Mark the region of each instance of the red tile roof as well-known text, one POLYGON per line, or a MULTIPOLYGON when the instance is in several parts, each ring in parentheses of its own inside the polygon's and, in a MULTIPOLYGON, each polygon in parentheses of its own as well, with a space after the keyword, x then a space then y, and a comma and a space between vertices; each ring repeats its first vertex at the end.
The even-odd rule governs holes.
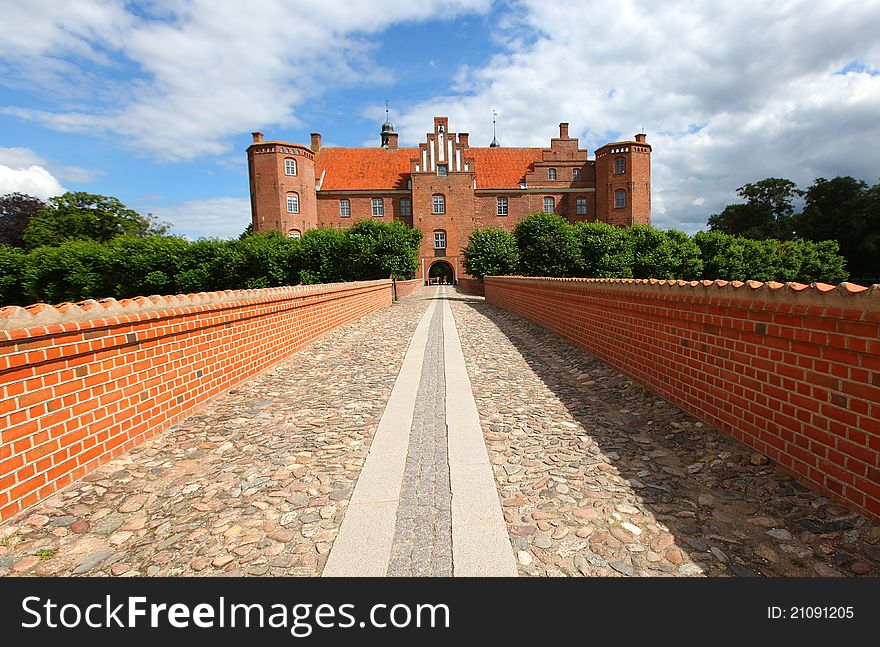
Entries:
MULTIPOLYGON (((410 160, 419 156, 419 148, 400 148, 393 150, 382 148, 321 148, 315 161, 315 177, 319 179, 324 173, 324 181, 321 185, 321 191, 352 191, 374 189, 405 189, 410 171, 410 160)), ((476 164, 478 189, 518 189, 520 181, 524 178, 530 164, 541 159, 541 148, 468 148, 464 157, 473 157, 476 164)))
POLYGON ((325 177, 320 187, 322 191, 339 190, 406 189, 410 171, 410 160, 419 156, 418 148, 385 149, 381 148, 321 148, 316 157, 316 179, 320 180, 323 172, 325 177))
POLYGON ((473 157, 475 162, 477 177, 477 189, 518 189, 531 163, 541 160, 541 148, 498 148, 474 148, 466 150, 465 157, 473 157))
MULTIPOLYGON (((321 148, 316 158, 316 179, 325 176, 320 190, 326 191, 407 189, 411 159, 419 157, 419 148, 401 148, 392 150, 379 148, 331 148, 321 148)), ((500 148, 471 148, 466 150, 464 157, 471 157, 475 160, 477 189, 518 189, 531 163, 541 159, 541 148, 500 148)))

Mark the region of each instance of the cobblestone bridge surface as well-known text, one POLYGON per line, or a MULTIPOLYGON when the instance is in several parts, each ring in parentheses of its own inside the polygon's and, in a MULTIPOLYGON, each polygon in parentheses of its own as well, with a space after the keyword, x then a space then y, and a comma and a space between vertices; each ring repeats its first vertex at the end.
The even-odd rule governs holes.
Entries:
POLYGON ((447 288, 426 288, 386 309, 338 329, 264 373, 211 402, 197 414, 0 527, 0 575, 197 575, 320 576, 331 552, 340 565, 360 546, 379 551, 382 574, 468 574, 472 557, 500 536, 503 543, 484 550, 492 574, 543 576, 880 575, 880 527, 810 491, 726 435, 700 423, 591 356, 517 316, 447 288), (371 446, 378 427, 398 412, 385 407, 395 392, 418 386, 411 412, 403 417, 403 453, 371 446), (345 523, 355 488, 383 493, 376 509, 391 507, 390 525, 345 523), (458 435, 474 406, 474 436, 458 435), (385 483, 359 483, 371 465, 385 483), (466 372, 455 372, 456 353, 462 354, 466 372), (449 348, 457 327, 461 349, 449 348), (404 355, 418 370, 405 371, 404 355), (413 337, 426 340, 409 349, 413 337), (398 458, 399 470, 385 467, 398 458))

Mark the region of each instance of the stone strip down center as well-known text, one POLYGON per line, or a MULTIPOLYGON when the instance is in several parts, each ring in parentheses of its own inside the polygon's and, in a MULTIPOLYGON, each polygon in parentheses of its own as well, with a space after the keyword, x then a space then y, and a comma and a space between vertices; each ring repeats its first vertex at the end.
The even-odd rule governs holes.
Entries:
POLYGON ((322 574, 326 576, 516 576, 517 570, 487 453, 457 331, 445 287, 440 287, 417 327, 385 409, 341 527, 322 574))

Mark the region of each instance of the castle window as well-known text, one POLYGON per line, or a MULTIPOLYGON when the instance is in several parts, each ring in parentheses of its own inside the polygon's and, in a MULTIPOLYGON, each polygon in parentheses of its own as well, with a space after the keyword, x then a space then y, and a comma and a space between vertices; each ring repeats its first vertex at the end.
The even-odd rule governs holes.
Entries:
POLYGON ((371 202, 372 206, 372 216, 376 217, 380 217, 384 216, 384 203, 383 199, 379 198, 379 199, 374 198, 371 202))
POLYGON ((555 213, 555 199, 552 197, 545 197, 543 201, 544 213, 555 213))
POLYGON ((573 169, 572 174, 572 179, 575 180, 579 180, 580 178, 580 169, 575 168, 577 169, 573 169))
POLYGON ((508 216, 508 197, 497 197, 497 207, 496 214, 499 216, 508 216))
POLYGON ((299 230, 293 229, 295 230, 290 230, 287 235, 288 238, 296 239, 300 239, 301 237, 301 233, 299 230))
POLYGON ((626 205, 626 196, 625 191, 621 190, 617 190, 615 193, 615 208, 624 208, 626 205))
POLYGON ((434 231, 434 249, 446 249, 446 232, 442 230, 434 231))
POLYGON ((432 213, 437 214, 445 214, 446 211, 445 206, 445 196, 441 194, 435 194, 432 199, 432 213))
POLYGON ((552 181, 557 179, 557 171, 555 168, 551 168, 549 169, 548 170, 548 179, 552 181))
POLYGON ((576 200, 576 215, 587 215, 587 199, 584 197, 577 197, 576 200))
POLYGON ((287 211, 290 213, 299 213, 299 198, 298 194, 295 193, 287 195, 287 211))
POLYGON ((412 215, 412 211, 411 200, 407 198, 402 198, 400 201, 400 215, 408 217, 412 215))
POLYGON ((349 218, 351 215, 350 201, 347 199, 341 199, 339 204, 340 210, 340 217, 345 218, 349 218))
POLYGON ((448 174, 448 166, 444 164, 445 165, 438 165, 437 168, 437 174, 440 176, 447 176, 448 174))
POLYGON ((296 176, 297 173, 296 168, 296 161, 293 159, 285 159, 285 174, 288 176, 296 176))
POLYGON ((621 158, 617 158, 615 161, 615 174, 621 174, 625 173, 625 159, 621 158))

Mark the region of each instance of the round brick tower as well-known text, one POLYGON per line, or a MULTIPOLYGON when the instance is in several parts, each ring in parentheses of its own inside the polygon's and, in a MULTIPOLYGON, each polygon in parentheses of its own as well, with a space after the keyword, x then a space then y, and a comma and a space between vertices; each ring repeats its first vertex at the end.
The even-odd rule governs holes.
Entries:
POLYGON ((317 227, 317 215, 315 169, 315 157, 316 151, 302 145, 276 141, 264 142, 262 133, 254 132, 252 145, 247 148, 253 231, 260 232, 275 228, 287 236, 300 237, 305 231, 317 227))
POLYGON ((650 224, 651 212, 651 146, 646 143, 646 135, 641 133, 636 135, 633 141, 614 142, 597 149, 595 153, 597 213, 597 220, 620 226, 630 226, 634 224, 650 224))

